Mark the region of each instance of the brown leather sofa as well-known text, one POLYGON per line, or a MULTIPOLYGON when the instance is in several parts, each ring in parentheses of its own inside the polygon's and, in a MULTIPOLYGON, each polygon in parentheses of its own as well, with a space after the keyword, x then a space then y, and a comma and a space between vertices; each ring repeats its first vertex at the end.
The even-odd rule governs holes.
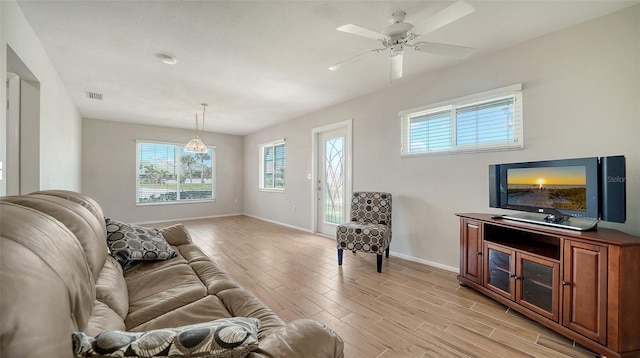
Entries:
POLYGON ((178 253, 178 257, 164 261, 139 264, 124 272, 116 260, 108 254, 105 224, 102 209, 93 199, 78 193, 66 191, 45 191, 26 195, 0 198, 0 288, 1 324, 0 357, 72 357, 71 333, 79 330, 93 336, 104 330, 142 331, 193 324, 228 317, 252 317, 260 320, 259 347, 248 357, 343 357, 343 342, 334 332, 314 320, 304 319, 285 323, 249 291, 241 287, 197 247, 192 243, 187 231, 180 224, 161 230, 165 238, 178 253))

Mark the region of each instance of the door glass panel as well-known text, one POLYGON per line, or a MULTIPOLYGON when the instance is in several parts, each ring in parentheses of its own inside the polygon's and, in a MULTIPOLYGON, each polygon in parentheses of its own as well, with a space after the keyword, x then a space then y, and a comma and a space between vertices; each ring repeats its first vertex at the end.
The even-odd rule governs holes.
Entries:
POLYGON ((538 307, 548 312, 552 313, 553 297, 553 268, 546 266, 527 260, 523 260, 522 263, 522 300, 538 307))
POLYGON ((325 223, 340 224, 344 221, 343 202, 344 184, 343 161, 344 153, 343 149, 344 145, 344 137, 337 137, 325 141, 324 146, 325 150, 324 157, 324 201, 325 205, 324 210, 325 223))
POLYGON ((507 293, 511 293, 510 286, 510 270, 511 264, 510 266, 511 255, 491 249, 489 249, 489 284, 507 293))

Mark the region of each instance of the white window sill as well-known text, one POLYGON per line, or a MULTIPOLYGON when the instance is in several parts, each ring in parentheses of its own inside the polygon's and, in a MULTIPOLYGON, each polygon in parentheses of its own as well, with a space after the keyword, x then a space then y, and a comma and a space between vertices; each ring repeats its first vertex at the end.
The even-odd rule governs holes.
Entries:
POLYGON ((202 199, 200 200, 191 200, 169 201, 149 202, 139 203, 141 202, 136 202, 136 206, 147 206, 168 205, 193 204, 200 203, 212 203, 216 201, 215 199, 202 199))
POLYGON ((269 189, 259 188, 259 191, 264 192, 282 193, 285 193, 285 189, 269 189))

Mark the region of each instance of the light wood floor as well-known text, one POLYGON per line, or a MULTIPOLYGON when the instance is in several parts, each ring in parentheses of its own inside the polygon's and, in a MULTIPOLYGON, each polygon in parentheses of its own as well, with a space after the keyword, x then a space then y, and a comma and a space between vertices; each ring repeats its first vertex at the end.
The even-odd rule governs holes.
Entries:
MULTIPOLYGON (((376 255, 345 252, 342 268, 337 265, 337 254, 334 240, 244 216, 182 221, 190 231, 195 243, 243 286, 250 290, 286 322, 300 318, 312 318, 322 322, 340 335, 345 341, 345 357, 593 357, 598 356, 573 346, 571 341, 472 290, 458 286, 455 273, 398 258, 392 255, 383 261, 382 273, 376 273, 376 255)), ((155 225, 160 228, 171 223, 155 225)))

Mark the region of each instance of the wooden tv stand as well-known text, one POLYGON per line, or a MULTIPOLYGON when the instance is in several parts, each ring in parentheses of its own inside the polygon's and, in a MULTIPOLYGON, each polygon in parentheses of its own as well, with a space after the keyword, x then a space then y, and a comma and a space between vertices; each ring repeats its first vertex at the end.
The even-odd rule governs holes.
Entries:
POLYGON ((593 231, 573 231, 503 219, 492 219, 490 214, 456 214, 460 219, 460 272, 458 279, 461 285, 470 287, 494 299, 561 334, 606 357, 640 357, 640 237, 629 235, 616 230, 601 228, 593 231))

